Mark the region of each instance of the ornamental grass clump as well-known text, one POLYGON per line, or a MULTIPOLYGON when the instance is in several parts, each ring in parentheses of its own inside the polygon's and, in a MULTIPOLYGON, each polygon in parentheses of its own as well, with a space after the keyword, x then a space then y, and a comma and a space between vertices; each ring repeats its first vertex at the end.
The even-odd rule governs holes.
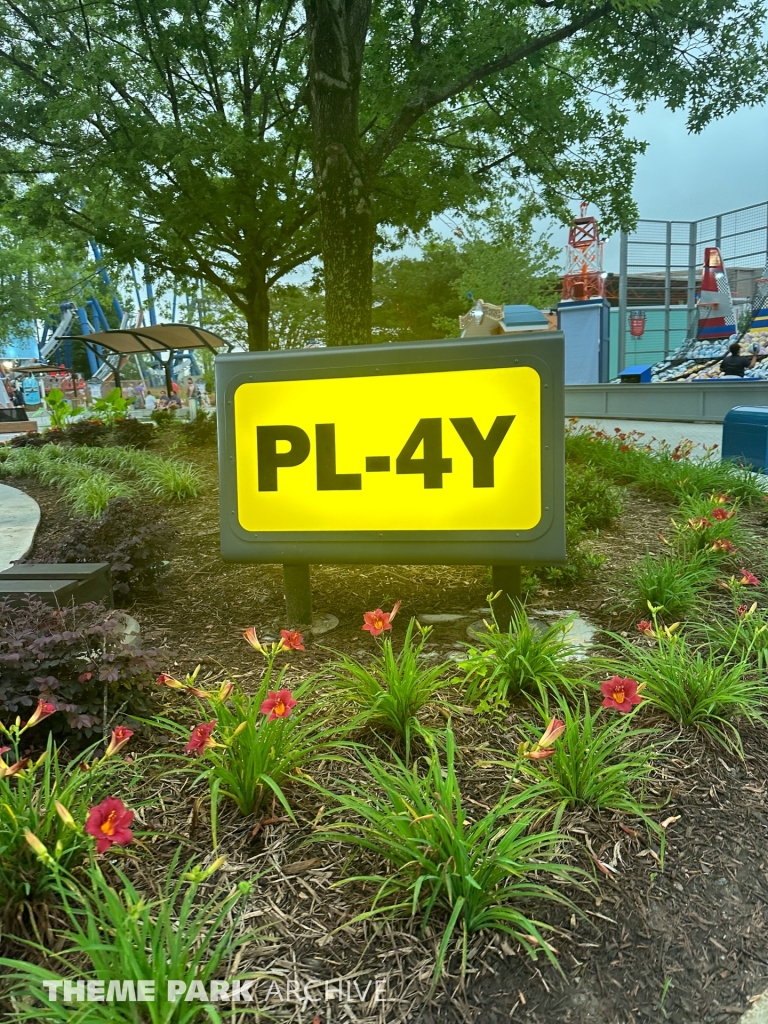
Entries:
MULTIPOLYGON (((419 720, 419 715, 433 703, 440 688, 446 684, 446 675, 453 666, 449 661, 431 665, 424 656, 425 645, 431 632, 412 618, 408 623, 400 652, 396 654, 389 636, 380 642, 380 654, 373 656, 368 664, 336 651, 337 658, 328 669, 328 685, 332 702, 340 709, 351 709, 353 713, 350 728, 368 727, 395 737, 404 744, 406 761, 410 758, 411 740, 416 735, 427 736, 431 731, 419 720)), ((399 602, 390 613, 377 610, 365 613, 363 629, 378 637, 392 628, 391 623, 397 613, 399 602)))
POLYGON ((342 842, 379 859, 389 869, 383 873, 355 873, 338 884, 362 883, 375 891, 370 908, 353 920, 409 916, 441 933, 432 985, 437 983, 450 947, 455 941, 462 953, 462 973, 465 969, 470 935, 490 930, 508 933, 533 959, 542 952, 554 963, 554 955, 544 936, 548 926, 530 915, 532 906, 552 902, 569 903, 558 884, 575 882, 580 872, 558 860, 558 848, 567 840, 557 829, 538 831, 541 812, 532 805, 530 792, 512 793, 508 787, 495 806, 481 814, 474 803, 465 803, 457 780, 455 740, 449 727, 439 743, 433 744, 430 754, 408 766, 392 752, 392 764, 361 754, 366 780, 341 782, 342 791, 333 793, 318 787, 325 801, 336 804, 336 821, 317 830, 310 841, 326 844, 342 842), (444 761, 438 747, 446 749, 444 761))
POLYGON ((647 615, 649 605, 658 608, 662 618, 668 622, 689 616, 700 604, 708 588, 714 585, 721 570, 716 557, 710 551, 700 551, 688 556, 662 556, 647 554, 637 563, 630 567, 623 603, 634 616, 647 615))
POLYGON ((744 535, 737 516, 739 502, 722 493, 708 496, 685 497, 680 504, 681 519, 673 519, 674 532, 672 542, 677 553, 685 557, 701 552, 707 552, 718 558, 733 557, 744 542, 744 535))
POLYGON ((467 656, 459 662, 459 667, 465 672, 466 700, 479 711, 504 711, 510 699, 522 693, 540 694, 570 686, 566 673, 568 657, 573 651, 565 639, 571 621, 559 622, 542 630, 530 621, 524 606, 517 604, 514 609, 508 630, 502 632, 492 612, 492 620, 486 623, 486 631, 475 633, 476 644, 467 646, 467 656))
POLYGON ((538 708, 545 722, 549 713, 554 715, 541 738, 540 729, 524 724, 525 740, 520 743, 514 768, 519 774, 521 783, 534 783, 537 787, 537 800, 560 811, 590 808, 596 811, 614 811, 640 817, 658 831, 658 827, 647 817, 648 807, 643 798, 644 784, 651 774, 660 753, 656 729, 636 726, 634 709, 643 702, 637 682, 630 678, 615 676, 602 684, 603 704, 594 710, 591 706, 588 691, 573 707, 560 698, 551 709, 538 708))
POLYGON ((319 704, 312 699, 314 685, 308 680, 293 691, 284 686, 285 665, 276 673, 275 660, 286 650, 303 650, 301 633, 284 630, 279 643, 263 644, 252 627, 243 636, 266 660, 266 670, 256 694, 247 694, 230 682, 224 682, 217 691, 203 689, 195 685, 199 668, 183 682, 163 673, 157 680, 160 685, 188 694, 197 701, 198 723, 190 730, 181 723, 163 716, 155 721, 186 741, 184 755, 199 762, 195 781, 205 779, 210 791, 212 832, 216 844, 219 806, 224 799, 234 802, 243 816, 259 813, 269 798, 277 799, 291 819, 293 814, 285 788, 287 783, 302 778, 304 768, 317 761, 336 759, 343 745, 344 727, 331 723, 319 704))
POLYGON ((663 712, 682 728, 694 729, 707 738, 741 757, 743 752, 738 726, 741 719, 752 724, 768 725, 767 709, 768 689, 755 671, 749 648, 740 653, 733 646, 724 652, 696 640, 695 632, 676 628, 677 624, 664 628, 658 621, 659 608, 651 608, 652 621, 643 621, 637 626, 641 633, 654 641, 651 647, 637 645, 629 638, 610 634, 623 653, 622 661, 608 664, 611 670, 644 683, 643 696, 649 705, 663 712))
POLYGON ((0 929, 12 934, 31 932, 38 935, 46 920, 48 902, 57 900, 57 871, 73 871, 96 846, 124 845, 126 818, 108 817, 121 801, 104 809, 110 798, 97 805, 97 800, 115 786, 124 764, 115 755, 128 743, 133 733, 124 727, 116 727, 102 757, 89 763, 93 747, 67 764, 62 761, 59 750, 49 735, 46 749, 40 757, 22 756, 29 731, 56 712, 52 704, 40 701, 27 722, 18 721, 9 727, 0 725, 0 929), (99 821, 105 828, 97 836, 99 805, 104 812, 99 821))
MULTIPOLYGON (((83 887, 62 871, 59 884, 67 925, 58 933, 63 951, 52 956, 43 943, 31 944, 46 965, 1 957, 0 963, 12 985, 13 1008, 5 1018, 8 1024, 67 1024, 81 1020, 90 1024, 213 1024, 222 1021, 221 1009, 243 976, 231 967, 240 948, 259 934, 242 921, 252 883, 243 881, 223 891, 209 881, 223 865, 224 857, 205 867, 181 863, 178 849, 159 884, 141 889, 118 868, 112 868, 109 882, 97 863, 92 863, 83 887), (65 1000, 64 982, 80 980, 99 991, 99 998, 74 1002, 65 1000)), ((241 990, 252 999, 247 981, 241 990)))

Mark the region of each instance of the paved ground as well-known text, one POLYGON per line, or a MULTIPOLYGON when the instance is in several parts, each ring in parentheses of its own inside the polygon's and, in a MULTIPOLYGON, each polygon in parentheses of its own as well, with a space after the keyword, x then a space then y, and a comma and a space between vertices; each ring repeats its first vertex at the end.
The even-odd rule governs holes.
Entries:
POLYGON ((648 439, 654 437, 658 440, 665 440, 676 446, 682 439, 690 440, 697 444, 709 446, 713 444, 720 445, 722 440, 722 423, 689 423, 662 421, 602 419, 589 419, 580 419, 578 423, 593 425, 602 429, 609 433, 613 433, 615 427, 620 427, 622 431, 635 430, 643 432, 648 439))
POLYGON ((0 484, 0 571, 5 570, 16 560, 24 556, 31 548, 40 519, 40 509, 36 501, 24 492, 4 484, 0 484))

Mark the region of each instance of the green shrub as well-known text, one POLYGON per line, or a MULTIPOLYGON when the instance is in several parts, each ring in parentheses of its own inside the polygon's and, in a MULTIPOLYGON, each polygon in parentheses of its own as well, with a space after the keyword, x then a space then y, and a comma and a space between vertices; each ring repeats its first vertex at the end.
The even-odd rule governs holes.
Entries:
POLYGON ((619 484, 636 484, 651 493, 678 500, 684 495, 696 496, 711 493, 728 493, 746 502, 762 501, 764 491, 753 473, 730 462, 720 461, 715 448, 705 449, 701 458, 694 459, 690 457, 695 446, 689 442, 674 447, 662 442, 653 447, 646 440, 646 436, 638 432, 622 432, 617 427, 614 435, 584 426, 570 427, 566 432, 566 456, 569 461, 592 466, 601 470, 611 480, 619 484))
POLYGON ((732 502, 724 495, 709 495, 705 496, 685 496, 680 504, 681 518, 674 520, 673 545, 679 554, 689 556, 701 551, 709 552, 721 558, 733 555, 744 543, 744 534, 737 517, 738 501, 732 502))
POLYGON ((565 472, 566 492, 566 511, 577 511, 581 513, 582 530, 591 531, 611 525, 623 513, 623 501, 620 489, 609 484, 603 472, 590 465, 567 463, 565 472))
POLYGON ((207 413, 199 409, 196 417, 183 426, 181 430, 181 436, 185 443, 195 446, 205 446, 210 445, 215 446, 217 442, 217 419, 215 411, 207 413))
POLYGON ((566 531, 566 564, 547 566, 535 570, 543 580, 558 586, 574 586, 587 580, 606 561, 605 556, 595 554, 589 547, 589 532, 586 527, 585 513, 578 508, 566 509, 565 525, 566 531))
MULTIPOLYGON (((0 959, 0 966, 5 967, 19 996, 6 1020, 10 1024, 32 1021, 36 1024, 64 1024, 81 1019, 92 1024, 209 1024, 220 1021, 220 1002, 184 1001, 183 993, 197 980, 208 993, 213 979, 236 980, 228 974, 232 958, 243 944, 254 939, 254 930, 243 929, 243 916, 252 884, 242 881, 223 895, 205 884, 220 866, 220 861, 205 869, 179 863, 181 853, 177 851, 167 869, 156 896, 140 891, 119 868, 113 868, 119 887, 111 886, 96 863, 90 866, 87 888, 80 889, 70 877, 62 875, 60 889, 68 925, 60 934, 63 952, 56 956, 57 971, 24 960, 0 959), (103 982, 107 996, 109 982, 130 983, 134 988, 139 981, 154 982, 155 998, 143 1002, 112 1000, 84 1002, 77 1008, 63 1000, 61 986, 53 1000, 43 982, 62 982, 66 979, 103 982), (185 983, 180 997, 168 999, 168 983, 174 981, 185 983), (36 1005, 30 1006, 30 988, 36 1005)), ((42 944, 32 947, 45 957, 49 951, 42 944)))
POLYGON ((217 691, 205 691, 195 686, 197 671, 183 683, 164 676, 167 685, 195 695, 200 722, 191 732, 180 723, 166 718, 156 718, 155 722, 187 741, 185 753, 201 758, 197 779, 205 779, 211 795, 211 818, 215 844, 220 802, 225 799, 234 802, 242 815, 256 814, 269 798, 277 798, 291 818, 293 813, 283 787, 314 761, 335 758, 345 728, 330 723, 317 702, 312 701, 313 685, 309 680, 292 692, 282 685, 286 666, 273 678, 275 658, 284 648, 273 644, 271 650, 264 649, 268 668, 256 694, 247 694, 228 682, 217 691))
POLYGON ((450 661, 431 665, 424 657, 424 647, 431 630, 420 626, 415 619, 410 619, 400 653, 395 654, 390 637, 381 643, 381 654, 373 657, 369 667, 348 655, 336 652, 338 660, 328 667, 328 681, 334 703, 340 709, 351 709, 355 714, 351 723, 354 728, 363 725, 389 733, 405 743, 406 757, 408 761, 412 734, 424 734, 424 727, 419 721, 418 715, 430 704, 445 681, 446 672, 454 666, 450 661))
POLYGON ((634 727, 635 713, 625 714, 612 710, 590 708, 589 695, 585 692, 582 700, 572 708, 561 698, 541 712, 545 723, 551 714, 563 729, 557 740, 548 748, 552 753, 539 759, 525 750, 539 738, 540 729, 523 725, 528 741, 522 744, 516 767, 524 778, 538 784, 538 797, 547 805, 565 810, 584 807, 628 813, 648 820, 647 809, 642 800, 642 785, 652 772, 658 752, 658 745, 650 741, 658 734, 655 729, 634 727))
POLYGON ((71 744, 82 743, 83 736, 89 742, 103 733, 105 708, 109 717, 115 713, 146 714, 152 711, 152 681, 156 667, 156 653, 125 642, 125 625, 122 613, 94 604, 54 608, 34 598, 17 607, 0 601, 0 720, 8 726, 17 715, 24 716, 40 699, 54 704, 61 712, 47 725, 71 744))
POLYGON ((135 596, 140 593, 159 593, 163 591, 163 578, 168 566, 167 556, 172 549, 175 539, 174 531, 162 518, 162 509, 143 501, 120 498, 111 500, 97 519, 75 518, 69 531, 47 543, 35 545, 34 562, 83 563, 107 562, 110 566, 113 590, 118 602, 135 596))
POLYGON ((385 875, 365 874, 344 878, 343 883, 361 882, 376 890, 370 908, 354 920, 405 915, 420 917, 422 927, 437 927, 442 932, 433 980, 436 984, 454 936, 462 950, 464 968, 470 936, 480 931, 499 931, 509 934, 534 958, 542 951, 551 961, 555 958, 543 935, 546 925, 528 916, 532 903, 548 901, 568 902, 542 880, 546 874, 560 880, 574 880, 578 872, 557 861, 557 849, 565 837, 557 831, 536 831, 540 813, 531 807, 530 793, 504 792, 496 805, 485 813, 465 807, 455 771, 455 741, 450 727, 445 732, 445 764, 436 745, 428 758, 409 767, 394 755, 392 765, 360 755, 368 776, 366 782, 342 782, 342 793, 320 790, 327 803, 335 802, 342 818, 312 834, 311 842, 334 843, 342 839, 357 849, 381 858, 393 871, 385 875))
POLYGON ((466 674, 466 699, 481 711, 504 708, 510 699, 522 693, 537 694, 569 685, 565 673, 568 655, 573 653, 565 638, 570 622, 558 622, 542 631, 530 622, 525 607, 516 605, 507 631, 500 630, 494 617, 487 625, 487 632, 476 633, 476 644, 467 646, 467 657, 459 662, 459 666, 466 674))
MULTIPOLYGON (((28 742, 27 729, 10 727, 0 730, 0 803, 0 930, 18 935, 30 930, 34 933, 40 919, 45 920, 47 903, 56 899, 57 871, 73 869, 85 859, 94 842, 83 828, 90 808, 104 795, 122 762, 109 755, 87 766, 88 751, 64 765, 50 734, 44 754, 35 761, 21 755, 28 742), (38 857, 26 837, 28 833, 48 850, 48 857, 38 857)), ((50 708, 42 704, 43 721, 50 708)))
POLYGON ((717 561, 710 553, 701 551, 692 556, 660 556, 648 554, 630 568, 623 602, 636 616, 647 617, 649 605, 659 609, 665 621, 670 622, 687 616, 698 606, 705 590, 716 581, 719 571, 717 561))
POLYGON ((738 725, 739 718, 753 724, 768 724, 766 716, 766 699, 768 695, 764 682, 758 678, 750 661, 751 650, 739 655, 734 649, 722 654, 698 643, 692 643, 684 632, 661 627, 654 616, 654 645, 651 649, 639 646, 620 636, 613 636, 625 655, 620 664, 611 663, 608 669, 645 684, 644 698, 667 715, 681 727, 695 729, 713 741, 741 756, 742 748, 738 725))

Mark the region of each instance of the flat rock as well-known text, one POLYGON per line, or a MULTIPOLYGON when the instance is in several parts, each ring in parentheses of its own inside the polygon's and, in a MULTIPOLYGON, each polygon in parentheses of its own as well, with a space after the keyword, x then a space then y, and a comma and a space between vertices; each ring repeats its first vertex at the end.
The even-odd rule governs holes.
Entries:
POLYGON ((335 629, 339 624, 339 619, 331 613, 325 612, 318 612, 313 615, 313 619, 310 631, 313 636, 321 636, 335 629))
POLYGON ((40 520, 40 508, 33 498, 21 490, 4 484, 0 484, 0 572, 10 567, 13 562, 24 557, 31 549, 40 520))
POLYGON ((768 991, 763 993, 739 1019, 738 1024, 768 1024, 768 991))
MULTIPOLYGON (((593 646, 597 627, 581 616, 574 610, 544 610, 536 611, 534 615, 529 616, 529 622, 542 633, 552 625, 574 616, 565 634, 566 643, 573 648, 573 652, 568 659, 574 661, 584 660, 587 655, 587 649, 593 646)), ((475 639, 488 631, 484 620, 480 619, 470 624, 466 632, 470 639, 475 639)))

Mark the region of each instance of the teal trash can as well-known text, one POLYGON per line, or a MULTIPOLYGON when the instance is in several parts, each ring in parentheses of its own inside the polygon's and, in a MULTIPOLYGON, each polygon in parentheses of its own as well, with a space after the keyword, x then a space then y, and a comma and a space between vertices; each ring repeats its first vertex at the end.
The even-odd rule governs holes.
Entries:
POLYGON ((729 460, 758 471, 764 471, 768 462, 768 407, 734 407, 725 416, 723 423, 721 454, 723 460, 729 460))

